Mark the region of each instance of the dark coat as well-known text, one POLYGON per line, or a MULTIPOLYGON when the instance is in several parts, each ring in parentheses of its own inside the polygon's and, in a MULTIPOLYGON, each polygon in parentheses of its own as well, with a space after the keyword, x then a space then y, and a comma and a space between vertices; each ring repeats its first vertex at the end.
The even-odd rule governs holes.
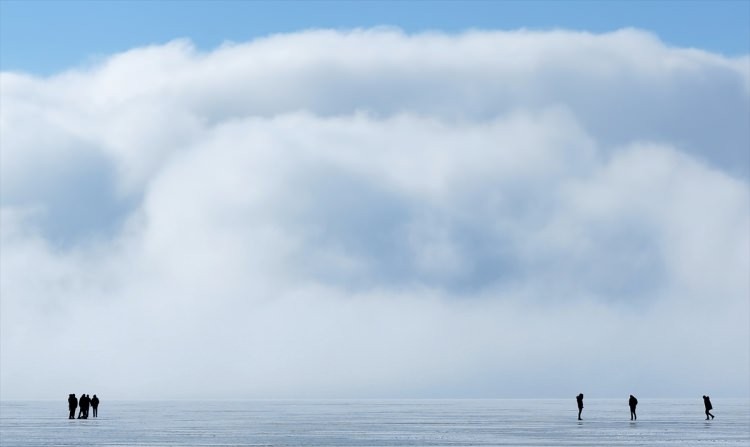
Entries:
POLYGON ((580 396, 576 396, 577 404, 579 409, 585 408, 583 406, 583 398, 579 395, 580 396))
POLYGON ((91 404, 93 408, 97 408, 99 403, 99 398, 95 396, 91 400, 91 404))
POLYGON ((713 408, 709 397, 704 397, 704 403, 706 410, 712 410, 713 408))
POLYGON ((631 396, 629 400, 629 405, 631 408, 635 408, 638 403, 637 399, 635 397, 631 396))
POLYGON ((68 399, 69 407, 70 410, 74 410, 77 408, 78 404, 78 399, 75 397, 76 396, 71 394, 68 399))

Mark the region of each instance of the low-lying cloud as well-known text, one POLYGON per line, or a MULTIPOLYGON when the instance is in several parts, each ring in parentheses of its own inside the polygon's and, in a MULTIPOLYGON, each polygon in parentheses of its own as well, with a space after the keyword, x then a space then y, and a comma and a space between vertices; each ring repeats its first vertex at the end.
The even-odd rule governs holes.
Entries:
POLYGON ((531 397, 587 395, 747 395, 750 353, 750 193, 750 57, 732 59, 694 49, 669 48, 646 31, 626 30, 600 35, 563 31, 406 35, 395 29, 320 31, 272 36, 203 53, 181 40, 113 55, 99 64, 41 78, 19 73, 1 73, 2 204, 0 392, 3 399, 56 397, 85 390, 117 398, 388 397, 531 397))

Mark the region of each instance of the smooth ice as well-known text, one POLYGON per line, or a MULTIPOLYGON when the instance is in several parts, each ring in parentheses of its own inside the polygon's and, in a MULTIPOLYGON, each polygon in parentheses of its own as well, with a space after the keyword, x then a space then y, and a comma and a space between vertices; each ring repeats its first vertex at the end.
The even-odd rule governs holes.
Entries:
POLYGON ((98 419, 67 420, 67 394, 62 394, 59 402, 0 402, 0 446, 327 446, 603 446, 746 446, 750 445, 750 400, 713 398, 715 421, 705 421, 701 396, 688 400, 653 400, 639 397, 638 422, 630 422, 627 396, 617 400, 586 399, 582 422, 578 422, 575 398, 560 400, 339 400, 269 401, 133 401, 111 402, 102 397, 98 419))

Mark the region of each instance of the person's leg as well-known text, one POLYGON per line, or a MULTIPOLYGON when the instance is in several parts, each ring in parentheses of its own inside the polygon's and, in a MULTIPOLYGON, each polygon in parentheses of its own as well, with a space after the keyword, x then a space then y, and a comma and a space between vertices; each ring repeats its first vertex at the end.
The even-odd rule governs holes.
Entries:
POLYGON ((581 420, 581 416, 582 410, 583 409, 579 408, 578 415, 578 420, 581 420))
POLYGON ((708 408, 705 412, 706 416, 706 420, 709 420, 709 416, 710 414, 708 408))

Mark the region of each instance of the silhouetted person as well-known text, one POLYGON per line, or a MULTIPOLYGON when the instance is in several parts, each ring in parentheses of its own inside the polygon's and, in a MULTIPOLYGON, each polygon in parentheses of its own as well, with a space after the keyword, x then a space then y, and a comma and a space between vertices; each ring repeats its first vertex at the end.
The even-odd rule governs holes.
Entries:
POLYGON ((713 416, 709 411, 713 409, 709 396, 704 395, 703 397, 704 403, 705 408, 706 420, 709 420, 709 415, 712 420, 714 418, 714 414, 713 416))
POLYGON ((583 404, 583 399, 584 395, 581 393, 576 397, 578 409, 578 420, 582 420, 581 418, 581 414, 584 407, 583 404))
POLYGON ((629 400, 629 404, 631 416, 631 421, 633 420, 637 420, 636 409, 636 407, 638 403, 637 399, 632 395, 630 395, 629 400))
POLYGON ((78 404, 78 400, 75 396, 75 394, 69 394, 68 400, 69 408, 69 419, 75 419, 75 412, 77 408, 78 404))
POLYGON ((89 401, 86 395, 84 394, 83 393, 79 401, 79 412, 78 419, 86 419, 88 416, 89 401))
POLYGON ((93 417, 96 418, 97 416, 98 407, 99 403, 99 399, 95 394, 91 400, 91 407, 93 410, 93 417))
POLYGON ((85 418, 88 418, 89 414, 89 410, 91 405, 91 399, 90 395, 86 394, 86 405, 85 418))

